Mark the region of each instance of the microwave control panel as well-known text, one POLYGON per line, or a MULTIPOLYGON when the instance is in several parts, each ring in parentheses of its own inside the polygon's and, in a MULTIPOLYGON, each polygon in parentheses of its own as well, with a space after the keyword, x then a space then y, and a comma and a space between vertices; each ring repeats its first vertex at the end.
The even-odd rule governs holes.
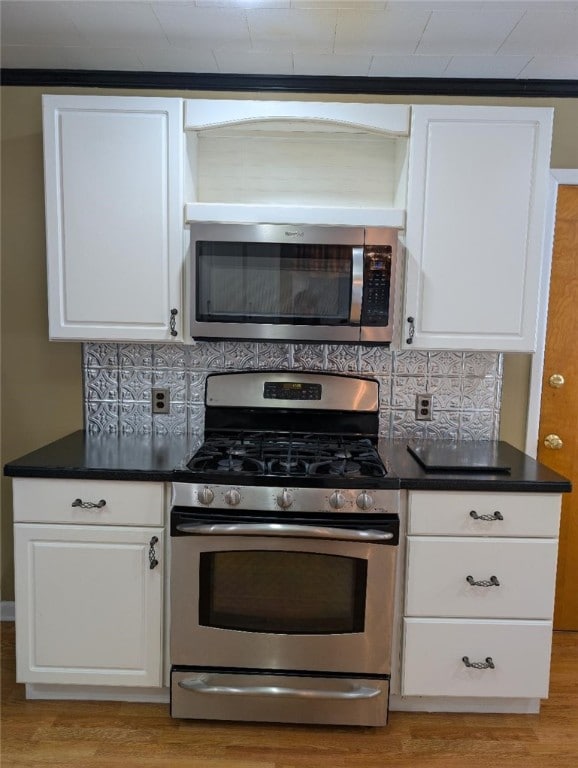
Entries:
POLYGON ((367 326, 384 326, 389 324, 389 308, 391 281, 392 246, 388 245, 380 246, 366 246, 364 254, 364 265, 363 296, 361 316, 361 324, 367 326))

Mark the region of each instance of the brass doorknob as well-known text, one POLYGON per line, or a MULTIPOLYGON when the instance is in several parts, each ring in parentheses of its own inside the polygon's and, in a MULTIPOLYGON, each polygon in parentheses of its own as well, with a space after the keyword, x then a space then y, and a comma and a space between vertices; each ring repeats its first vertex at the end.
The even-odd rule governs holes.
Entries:
POLYGON ((563 448, 563 441, 558 435, 554 434, 550 434, 545 437, 544 441, 544 445, 548 448, 556 450, 563 448))
POLYGON ((554 388, 559 388, 563 386, 565 382, 564 376, 560 374, 552 374, 549 379, 549 385, 554 388))

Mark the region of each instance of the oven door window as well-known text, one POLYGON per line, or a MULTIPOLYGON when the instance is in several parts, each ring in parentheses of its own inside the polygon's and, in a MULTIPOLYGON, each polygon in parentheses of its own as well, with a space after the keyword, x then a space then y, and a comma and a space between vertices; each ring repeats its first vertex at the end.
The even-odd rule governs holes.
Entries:
POLYGON ((203 322, 225 322, 308 325, 343 325, 349 322, 351 298, 352 264, 352 246, 198 241, 196 248, 196 320, 203 322))
POLYGON ((367 561, 359 558, 293 551, 248 550, 201 553, 200 558, 200 582, 199 623, 204 626, 242 631, 284 634, 333 634, 364 632, 367 573, 367 561))

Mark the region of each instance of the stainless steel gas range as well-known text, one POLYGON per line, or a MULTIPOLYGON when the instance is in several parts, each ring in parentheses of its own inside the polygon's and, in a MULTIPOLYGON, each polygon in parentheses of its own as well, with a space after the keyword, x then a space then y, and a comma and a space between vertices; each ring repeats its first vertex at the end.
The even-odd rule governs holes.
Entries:
POLYGON ((364 725, 383 725, 387 720, 396 557, 399 538, 399 493, 377 451, 378 384, 375 380, 327 374, 276 372, 249 372, 211 375, 207 380, 205 440, 174 487, 171 521, 171 713, 175 717, 364 725))

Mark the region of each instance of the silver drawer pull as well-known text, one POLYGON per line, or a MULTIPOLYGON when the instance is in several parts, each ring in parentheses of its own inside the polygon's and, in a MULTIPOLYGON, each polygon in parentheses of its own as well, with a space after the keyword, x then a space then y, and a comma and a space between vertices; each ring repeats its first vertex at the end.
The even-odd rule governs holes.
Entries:
POLYGON ((182 680, 178 682, 179 687, 196 693, 207 694, 255 696, 280 697, 307 699, 326 699, 341 700, 346 699, 350 700, 369 699, 380 695, 380 689, 366 686, 356 686, 333 691, 314 689, 303 689, 280 686, 234 686, 211 684, 210 675, 198 679, 193 678, 182 680))
POLYGON ((494 663, 491 657, 486 657, 485 662, 470 662, 468 655, 461 658, 463 662, 467 668, 480 669, 495 669, 494 663))
POLYGON ((473 586, 485 587, 500 586, 500 583, 498 579, 495 575, 490 576, 490 580, 474 580, 473 576, 469 575, 466 577, 466 581, 473 586))
POLYGON ((485 514, 479 515, 475 510, 471 510, 469 514, 474 520, 493 521, 502 521, 504 518, 500 511, 496 511, 492 514, 485 514))
POLYGON ((79 497, 72 502, 71 507, 78 507, 82 509, 91 509, 96 508, 100 509, 106 505, 106 500, 102 499, 95 503, 89 501, 83 502, 79 497))

